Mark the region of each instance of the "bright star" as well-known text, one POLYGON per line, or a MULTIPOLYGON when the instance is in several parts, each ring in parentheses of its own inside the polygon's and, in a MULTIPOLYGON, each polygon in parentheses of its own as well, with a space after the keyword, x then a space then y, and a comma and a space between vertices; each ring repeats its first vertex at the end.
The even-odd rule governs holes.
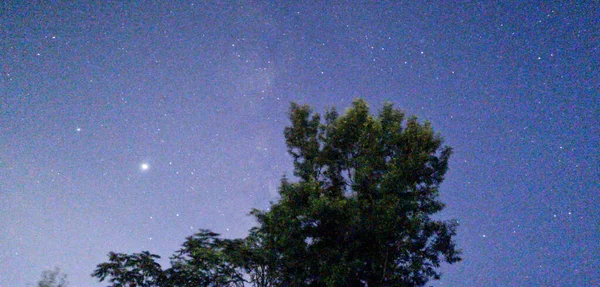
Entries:
POLYGON ((149 169, 149 165, 147 163, 143 163, 140 165, 140 169, 143 171, 145 171, 149 169))

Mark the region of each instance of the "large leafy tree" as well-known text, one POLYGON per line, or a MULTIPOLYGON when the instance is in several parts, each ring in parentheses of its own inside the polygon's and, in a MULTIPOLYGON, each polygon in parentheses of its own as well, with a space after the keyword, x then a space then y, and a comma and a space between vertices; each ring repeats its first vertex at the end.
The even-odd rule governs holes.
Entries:
POLYGON ((266 212, 253 211, 260 225, 259 232, 264 236, 264 248, 274 255, 268 263, 275 280, 282 286, 423 286, 431 279, 439 278, 438 268, 442 260, 453 264, 461 259, 453 241, 456 224, 432 219, 432 215, 443 209, 444 205, 437 199, 439 187, 447 170, 451 148, 442 146, 442 138, 434 132, 428 122, 420 124, 415 117, 405 118, 405 114, 386 103, 378 116, 371 115, 365 101, 358 99, 341 117, 334 108, 326 112, 324 121, 310 107, 292 103, 290 111, 291 126, 284 130, 289 153, 294 157, 296 183, 283 178, 280 188, 281 199, 266 212))

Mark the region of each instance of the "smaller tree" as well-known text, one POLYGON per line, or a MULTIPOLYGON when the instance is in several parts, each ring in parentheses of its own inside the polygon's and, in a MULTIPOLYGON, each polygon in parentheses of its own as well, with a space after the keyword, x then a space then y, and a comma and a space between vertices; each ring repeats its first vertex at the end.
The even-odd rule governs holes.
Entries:
POLYGON ((243 240, 230 240, 217 238, 220 235, 209 230, 199 230, 201 231, 187 238, 180 249, 170 258, 171 268, 163 270, 161 266, 156 261, 160 256, 144 251, 140 253, 126 254, 109 252, 109 262, 98 264, 96 269, 91 276, 98 278, 100 282, 107 280, 111 283, 110 287, 166 286, 193 287, 202 286, 211 287, 224 286, 239 287, 244 286, 244 270, 250 266, 244 262, 250 258, 243 250, 248 250, 243 240))
POLYGON ((152 254, 147 251, 139 253, 135 253, 131 255, 111 252, 108 254, 110 262, 98 264, 96 269, 92 275, 103 282, 107 277, 114 287, 137 286, 161 286, 165 279, 165 274, 160 265, 156 261, 160 256, 152 254))
POLYGON ((42 278, 38 281, 37 286, 38 287, 66 287, 67 285, 67 275, 63 273, 61 273, 60 268, 56 268, 53 270, 47 270, 42 272, 42 278))
POLYGON ((200 230, 200 232, 187 238, 181 249, 177 251, 175 255, 171 257, 171 263, 172 267, 166 271, 171 286, 243 286, 244 280, 240 269, 230 259, 229 251, 234 250, 233 246, 240 245, 234 241, 218 239, 219 234, 206 230, 200 230))
POLYGON ((265 248, 263 235, 258 228, 251 228, 248 237, 243 239, 223 240, 224 251, 227 256, 229 262, 238 268, 240 272, 244 274, 245 281, 255 287, 270 287, 279 286, 276 281, 272 269, 268 268, 269 262, 274 261, 275 253, 265 248))

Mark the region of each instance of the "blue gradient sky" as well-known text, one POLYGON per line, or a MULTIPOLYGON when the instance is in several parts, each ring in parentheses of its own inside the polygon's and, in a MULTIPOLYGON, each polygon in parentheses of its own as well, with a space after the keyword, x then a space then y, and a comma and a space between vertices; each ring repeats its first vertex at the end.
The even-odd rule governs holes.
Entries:
POLYGON ((461 224, 457 240, 464 253, 464 262, 443 268, 444 276, 432 286, 600 286, 600 100, 600 4, 596 1, 482 1, 448 4, 452 1, 375 4, 275 4, 257 1, 212 3, 180 1, 172 4, 148 2, 29 3, 11 0, 0 3, 0 286, 34 286, 43 270, 60 266, 73 286, 103 286, 90 277, 95 265, 106 260, 108 251, 133 252, 148 250, 168 258, 189 234, 206 227, 229 237, 243 237, 254 222, 247 214, 252 207, 265 208, 276 196, 281 175, 291 175, 291 157, 287 155, 283 135, 290 100, 313 105, 318 112, 332 105, 343 111, 356 96, 366 98, 375 113, 386 100, 432 124, 455 150, 441 195, 447 206, 440 218, 457 218, 461 224))

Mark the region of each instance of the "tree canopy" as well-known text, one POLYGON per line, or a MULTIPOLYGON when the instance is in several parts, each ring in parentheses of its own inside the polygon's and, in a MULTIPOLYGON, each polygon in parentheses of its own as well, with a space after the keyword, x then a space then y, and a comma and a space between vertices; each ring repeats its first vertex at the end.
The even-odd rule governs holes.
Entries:
POLYGON ((443 181, 452 151, 433 130, 430 123, 418 123, 416 116, 406 118, 403 112, 386 103, 378 115, 371 115, 367 103, 358 98, 342 116, 333 108, 325 112, 324 119, 309 106, 292 103, 289 114, 291 125, 284 130, 288 151, 294 159, 294 180, 283 177, 279 190, 280 198, 266 211, 254 210, 250 213, 256 217, 258 224, 245 239, 219 239, 217 234, 205 230, 187 239, 182 248, 171 259, 171 268, 163 270, 153 260, 158 256, 147 253, 128 255, 109 253, 110 263, 99 264, 93 275, 103 280, 110 277, 111 286, 243 286, 244 282, 260 286, 423 286, 431 279, 440 279, 439 267, 442 261, 453 263, 461 260, 453 239, 456 232, 456 222, 434 220, 431 216, 443 209, 445 205, 438 200, 439 186, 443 181))

